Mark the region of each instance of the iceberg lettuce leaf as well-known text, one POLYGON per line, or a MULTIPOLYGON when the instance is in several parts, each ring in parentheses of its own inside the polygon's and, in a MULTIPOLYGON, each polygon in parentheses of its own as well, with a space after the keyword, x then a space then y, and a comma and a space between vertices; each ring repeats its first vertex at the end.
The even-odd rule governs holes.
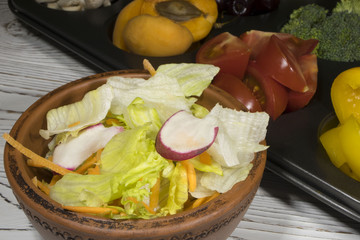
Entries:
POLYGON ((183 63, 178 64, 168 64, 160 65, 156 71, 156 74, 160 73, 164 74, 169 77, 177 79, 178 83, 180 84, 181 88, 184 93, 186 97, 195 96, 200 96, 204 90, 208 87, 213 79, 220 69, 213 65, 207 64, 183 63))
POLYGON ((266 150, 269 146, 265 146, 259 143, 265 139, 269 119, 269 115, 264 112, 258 112, 254 113, 234 110, 228 108, 224 108, 218 103, 205 118, 210 118, 214 119, 219 127, 219 130, 216 138, 212 146, 208 149, 208 153, 213 157, 213 159, 223 166, 230 167, 235 167, 245 166, 252 161, 255 152, 266 150))
POLYGON ((163 122, 173 114, 180 110, 189 110, 194 101, 187 100, 180 86, 175 78, 171 78, 161 73, 155 75, 147 80, 137 80, 135 85, 131 83, 128 78, 120 77, 118 76, 109 78, 107 83, 113 87, 115 96, 111 106, 111 111, 115 114, 124 114, 125 119, 129 119, 126 109, 132 103, 134 99, 138 97, 142 98, 146 106, 150 108, 155 108, 159 115, 162 122, 163 122))
POLYGON ((210 190, 216 191, 220 193, 224 193, 228 191, 237 183, 242 181, 246 179, 249 173, 253 166, 251 163, 245 166, 241 167, 233 168, 223 168, 223 176, 213 173, 204 173, 201 178, 200 180, 200 184, 204 187, 210 190))
POLYGON ((44 139, 49 139, 52 135, 68 131, 76 131, 90 125, 96 124, 105 118, 107 113, 110 108, 113 97, 113 92, 111 86, 105 84, 94 90, 86 93, 82 100, 71 104, 65 105, 55 109, 50 110, 47 114, 47 130, 41 129, 39 133, 44 139), (75 123, 78 123, 73 126, 71 126, 75 123))

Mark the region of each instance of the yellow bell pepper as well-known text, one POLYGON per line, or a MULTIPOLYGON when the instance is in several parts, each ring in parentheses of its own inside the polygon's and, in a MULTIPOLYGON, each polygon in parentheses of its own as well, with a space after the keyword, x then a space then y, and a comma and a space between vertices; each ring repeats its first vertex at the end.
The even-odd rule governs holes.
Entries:
POLYGON ((333 82, 331 90, 331 97, 335 112, 340 122, 338 126, 323 133, 320 137, 320 141, 325 149, 330 159, 335 166, 348 175, 358 181, 360 181, 360 67, 356 67, 347 70, 341 73, 333 82))
POLYGON ((320 141, 324 147, 332 163, 338 168, 348 175, 356 180, 360 181, 360 125, 356 119, 352 114, 344 123, 334 128, 327 131, 320 136, 320 141))
POLYGON ((336 114, 341 124, 352 114, 360 121, 360 67, 356 67, 347 70, 338 75, 334 81, 331 88, 331 97, 333 106, 336 114))

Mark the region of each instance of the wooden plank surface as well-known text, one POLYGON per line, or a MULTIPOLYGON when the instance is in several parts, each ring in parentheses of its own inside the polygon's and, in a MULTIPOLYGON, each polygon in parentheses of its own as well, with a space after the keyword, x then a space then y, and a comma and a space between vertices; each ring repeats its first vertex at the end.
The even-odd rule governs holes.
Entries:
MULTIPOLYGON (((75 55, 59 48, 34 31, 23 25, 9 10, 6 0, 0 0, 0 133, 9 132, 16 120, 24 110, 40 97, 50 91, 70 81, 93 74, 97 71, 90 67, 75 55)), ((281 239, 292 240, 313 240, 328 239, 355 240, 360 239, 360 223, 346 217, 315 199, 269 171, 265 171, 264 178, 252 204, 242 221, 238 226, 229 239, 254 240, 264 239, 269 240, 281 239)), ((3 158, 4 141, 1 137, 0 142, 0 239, 21 239, 34 240, 41 239, 40 235, 33 228, 18 205, 9 185, 4 171, 3 158)))

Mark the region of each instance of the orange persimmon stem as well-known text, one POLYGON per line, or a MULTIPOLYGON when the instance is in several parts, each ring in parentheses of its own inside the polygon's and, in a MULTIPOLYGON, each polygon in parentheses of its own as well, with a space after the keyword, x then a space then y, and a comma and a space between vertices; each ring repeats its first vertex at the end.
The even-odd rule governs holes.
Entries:
POLYGON ((186 160, 182 161, 181 162, 186 169, 188 179, 189 187, 189 191, 191 192, 195 191, 197 182, 196 181, 196 174, 195 169, 193 165, 190 161, 186 160))
POLYGON ((69 173, 73 172, 56 164, 49 160, 38 155, 29 149, 25 147, 19 142, 13 138, 7 133, 3 133, 3 137, 7 142, 21 153, 27 157, 30 158, 27 162, 30 166, 43 167, 47 168, 59 174, 64 175, 68 173, 69 173))
POLYGON ((118 214, 120 213, 118 209, 107 207, 97 207, 79 206, 62 206, 64 209, 76 212, 84 213, 97 214, 107 214, 111 213, 114 214, 118 214))

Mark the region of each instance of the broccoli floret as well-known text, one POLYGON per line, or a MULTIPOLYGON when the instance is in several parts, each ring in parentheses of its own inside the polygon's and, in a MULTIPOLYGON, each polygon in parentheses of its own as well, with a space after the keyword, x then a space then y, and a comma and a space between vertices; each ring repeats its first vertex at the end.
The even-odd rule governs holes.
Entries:
POLYGON ((317 54, 319 58, 336 61, 340 61, 349 62, 360 60, 360 16, 356 14, 341 12, 334 12, 333 14, 326 18, 324 22, 320 26, 316 26, 321 32, 318 39, 319 41, 319 46, 317 50, 317 54))
POLYGON ((349 13, 354 13, 360 15, 360 1, 358 0, 340 0, 342 1, 338 2, 336 6, 333 10, 333 12, 341 12, 345 11, 349 13))
POLYGON ((328 10, 318 5, 314 4, 308 4, 293 11, 290 16, 289 22, 282 27, 281 32, 289 33, 303 39, 318 39, 320 33, 319 33, 318 29, 314 27, 325 20, 328 12, 328 10))
MULTIPOLYGON (((293 11, 291 15, 288 23, 283 26, 281 32, 289 33, 303 39, 318 39, 319 43, 314 52, 319 58, 335 61, 343 61, 345 62, 360 61, 360 15, 346 11, 342 11, 332 12, 331 15, 327 15, 328 11, 324 8, 315 4, 310 4, 293 11)), ((344 3, 348 1, 343 0, 344 3)))

